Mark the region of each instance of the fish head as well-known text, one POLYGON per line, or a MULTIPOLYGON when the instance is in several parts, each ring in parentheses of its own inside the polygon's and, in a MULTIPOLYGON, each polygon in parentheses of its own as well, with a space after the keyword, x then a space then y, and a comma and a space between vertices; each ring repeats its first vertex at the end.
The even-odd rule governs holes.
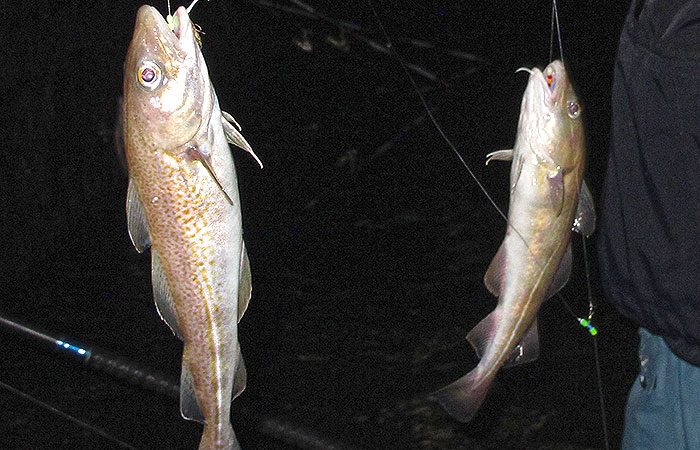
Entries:
POLYGON ((528 148, 532 149, 542 159, 553 162, 562 167, 571 167, 579 163, 584 142, 584 129, 581 114, 581 106, 565 67, 561 60, 555 60, 542 71, 536 68, 531 69, 528 83, 522 102, 518 133, 529 143, 528 148))
POLYGON ((196 40, 192 23, 184 7, 178 8, 173 17, 171 28, 161 14, 153 7, 145 5, 138 10, 133 36, 127 54, 124 77, 124 102, 123 106, 125 135, 127 142, 127 156, 134 151, 134 137, 140 137, 138 149, 161 150, 174 152, 193 139, 210 115, 213 103, 213 95, 203 57, 196 40))

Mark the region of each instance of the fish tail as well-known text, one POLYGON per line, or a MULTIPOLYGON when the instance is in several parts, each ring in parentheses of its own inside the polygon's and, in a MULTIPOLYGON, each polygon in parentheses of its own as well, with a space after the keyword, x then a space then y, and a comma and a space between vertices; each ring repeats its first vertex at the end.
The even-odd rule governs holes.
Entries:
POLYGON ((226 424, 212 425, 210 426, 205 424, 204 429, 198 450, 240 450, 240 445, 237 440, 231 424, 226 424))
POLYGON ((478 369, 475 369, 449 385, 431 394, 431 398, 439 403, 448 414, 461 422, 469 422, 473 418, 485 399, 491 385, 493 377, 483 377, 478 369))

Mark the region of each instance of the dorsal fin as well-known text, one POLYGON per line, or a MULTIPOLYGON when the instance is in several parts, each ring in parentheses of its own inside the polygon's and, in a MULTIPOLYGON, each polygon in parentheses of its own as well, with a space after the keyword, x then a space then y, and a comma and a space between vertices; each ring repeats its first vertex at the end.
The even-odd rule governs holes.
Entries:
POLYGON ((484 283, 487 288, 494 296, 499 297, 504 280, 505 275, 504 275, 506 266, 505 253, 505 241, 503 241, 496 254, 492 260, 484 276, 484 283))

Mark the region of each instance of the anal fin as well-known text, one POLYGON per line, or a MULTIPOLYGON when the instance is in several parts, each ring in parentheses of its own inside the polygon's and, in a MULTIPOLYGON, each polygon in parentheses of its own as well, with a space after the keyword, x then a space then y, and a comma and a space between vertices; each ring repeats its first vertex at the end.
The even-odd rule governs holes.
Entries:
POLYGON ((499 248, 496 254, 492 260, 484 276, 484 283, 487 288, 494 296, 499 297, 505 278, 506 261, 505 240, 499 248))

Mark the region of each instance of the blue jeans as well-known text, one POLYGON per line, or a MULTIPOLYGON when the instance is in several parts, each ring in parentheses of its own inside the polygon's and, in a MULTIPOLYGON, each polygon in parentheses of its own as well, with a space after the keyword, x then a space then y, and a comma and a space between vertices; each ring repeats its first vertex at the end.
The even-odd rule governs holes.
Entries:
POLYGON ((652 334, 644 328, 640 328, 640 345, 639 349, 640 371, 630 391, 626 408, 624 433, 622 449, 700 449, 700 367, 692 365, 676 356, 669 348, 661 337, 652 334))

